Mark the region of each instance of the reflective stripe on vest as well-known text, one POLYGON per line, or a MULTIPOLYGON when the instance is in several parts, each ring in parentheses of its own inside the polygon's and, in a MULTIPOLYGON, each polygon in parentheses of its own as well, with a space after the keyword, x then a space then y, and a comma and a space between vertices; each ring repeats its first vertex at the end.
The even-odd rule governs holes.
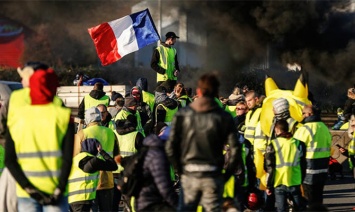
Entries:
MULTIPOLYGON (((61 149, 64 136, 66 133, 70 118, 70 109, 55 105, 52 103, 42 105, 31 105, 23 106, 16 114, 22 117, 21 121, 13 122, 9 130, 14 141, 15 148, 17 155, 19 165, 30 182, 38 189, 48 194, 53 194, 53 193, 59 182, 60 171, 62 166, 62 154, 61 149)), ((17 184, 17 193, 18 197, 29 197, 29 195, 17 184)))
POLYGON ((297 130, 294 136, 297 140, 303 141, 306 145, 306 158, 309 159, 325 158, 329 158, 330 154, 331 138, 332 140, 330 133, 328 129, 324 124, 325 123, 320 122, 314 123, 315 122, 311 123, 307 123, 302 127, 297 130))
POLYGON ((157 110, 158 106, 162 106, 166 112, 165 119, 164 118, 164 123, 168 125, 169 126, 170 126, 172 121, 175 114, 178 110, 178 107, 177 107, 173 109, 171 109, 162 104, 158 104, 156 108, 155 114, 156 114, 155 120, 157 120, 157 110))
POLYGON ((92 97, 89 94, 84 97, 85 110, 86 110, 92 107, 95 107, 100 104, 103 104, 107 106, 109 105, 110 99, 107 95, 105 95, 99 99, 96 99, 92 97))
POLYGON ((255 133, 256 126, 259 121, 261 110, 261 108, 258 108, 254 111, 249 111, 246 116, 245 123, 246 128, 244 133, 244 137, 249 140, 254 145, 255 133))
POLYGON ((157 47, 158 52, 160 53, 160 57, 158 65, 164 69, 166 70, 165 74, 161 74, 157 73, 157 81, 165 81, 169 79, 172 80, 177 80, 177 77, 174 76, 175 67, 175 63, 176 49, 172 47, 167 47, 160 45, 162 46, 157 47))
POLYGON ((93 173, 87 173, 80 169, 79 166, 79 162, 84 158, 88 156, 94 156, 86 152, 81 152, 73 158, 73 162, 71 171, 70 175, 68 179, 68 203, 71 203, 80 201, 91 200, 95 199, 96 195, 96 188, 98 184, 99 177, 99 173, 98 171, 93 173))
POLYGON ((271 141, 274 147, 275 151, 276 163, 276 167, 274 187, 276 187, 280 185, 284 185, 288 187, 291 186, 300 185, 302 177, 301 178, 300 155, 301 153, 295 140, 291 139, 281 138, 280 137, 271 141))

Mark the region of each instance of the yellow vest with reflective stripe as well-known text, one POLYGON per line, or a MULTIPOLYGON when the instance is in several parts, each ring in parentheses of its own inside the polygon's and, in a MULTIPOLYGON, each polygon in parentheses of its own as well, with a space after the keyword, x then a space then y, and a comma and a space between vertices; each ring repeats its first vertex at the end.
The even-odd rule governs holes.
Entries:
MULTIPOLYGON (((120 152, 121 157, 123 158, 129 156, 130 156, 137 152, 137 150, 135 147, 135 142, 138 131, 134 131, 123 135, 119 135, 118 133, 118 141, 120 152)), ((120 164, 116 164, 118 165, 118 169, 113 173, 119 173, 124 169, 120 164)))
POLYGON ((1 144, 0 147, 0 177, 2 173, 5 166, 4 164, 5 152, 4 148, 1 144))
POLYGON ((305 143, 306 147, 306 159, 329 158, 330 156, 330 150, 332 139, 332 137, 327 126, 322 122, 310 122, 312 123, 307 123, 305 124, 296 131, 293 137, 298 140, 299 140, 305 143))
POLYGON ((246 128, 244 134, 245 139, 247 139, 252 143, 250 144, 254 145, 255 133, 255 131, 257 124, 259 121, 261 110, 261 108, 257 108, 253 113, 253 110, 249 111, 246 116, 245 123, 246 128))
POLYGON ((144 102, 149 105, 150 111, 153 111, 155 102, 155 98, 154 94, 150 93, 146 91, 142 90, 143 99, 143 103, 144 102))
POLYGON ((284 185, 288 187, 293 186, 300 185, 302 180, 301 174, 300 159, 301 153, 298 148, 297 141, 293 139, 288 139, 279 137, 271 141, 271 142, 275 150, 276 165, 274 187, 276 187, 280 185, 284 185))
MULTIPOLYGON (((29 105, 31 104, 30 91, 31 90, 27 87, 25 88, 13 91, 10 96, 9 102, 8 117, 8 123, 11 122, 12 117, 16 114, 19 109, 20 108, 24 106, 29 105)), ((54 96, 53 103, 54 104, 58 106, 62 106, 63 102, 62 101, 58 96, 54 96)))
POLYGON ((167 47, 160 45, 162 46, 160 46, 156 48, 158 51, 160 55, 160 57, 158 65, 164 69, 166 70, 165 74, 161 74, 157 73, 157 82, 160 81, 165 81, 169 79, 172 80, 177 80, 177 77, 174 76, 174 72, 176 68, 175 65, 175 63, 176 49, 172 47, 167 47))
MULTIPOLYGON (((21 119, 12 119, 9 130, 14 141, 15 149, 17 154, 18 162, 27 178, 35 187, 44 192, 52 195, 58 184, 62 163, 62 151, 61 149, 64 136, 66 133, 71 113, 70 109, 64 108, 51 103, 43 105, 31 105, 23 106, 20 110, 16 111, 16 116, 23 118, 21 119)), ((17 184, 17 197, 29 197, 29 195, 17 184)))
POLYGON ((85 110, 86 110, 92 107, 95 107, 100 104, 103 104, 107 106, 109 105, 110 99, 107 95, 105 95, 99 99, 95 99, 88 94, 84 98, 85 110))
MULTIPOLYGON (((169 126, 170 126, 173 118, 175 114, 178 110, 178 107, 177 107, 173 109, 171 109, 162 104, 158 104, 157 107, 160 105, 161 106, 165 109, 166 113, 164 121, 164 123, 168 125, 169 126)), ((157 114, 157 110, 156 113, 154 114, 157 114)), ((157 121, 157 116, 156 119, 157 121)))
MULTIPOLYGON (((129 115, 133 115, 131 112, 130 112, 126 110, 122 109, 116 116, 114 120, 114 121, 121 120, 126 120, 128 116, 129 115)), ((137 120, 137 128, 136 126, 137 131, 139 131, 144 137, 145 135, 144 130, 142 126, 141 119, 140 115, 138 111, 136 111, 136 113, 134 115, 135 116, 137 120)))
MULTIPOLYGON (((112 129, 103 126, 97 125, 91 125, 84 129, 83 128, 84 139, 90 138, 94 138, 98 140, 100 143, 103 149, 112 157, 114 156, 113 153, 115 142, 116 136, 112 130, 112 129)), ((111 188, 114 186, 113 181, 113 176, 111 171, 100 171, 100 179, 98 185, 98 189, 102 189, 102 188, 106 189, 111 188)), ((99 156, 100 159, 103 156, 99 156)))
POLYGON ((98 184, 99 174, 99 172, 89 173, 84 172, 83 170, 79 168, 79 162, 84 158, 87 156, 94 156, 86 152, 81 152, 73 158, 73 162, 71 172, 68 181, 68 203, 72 203, 80 201, 88 200, 92 200, 96 198, 96 188, 98 184))

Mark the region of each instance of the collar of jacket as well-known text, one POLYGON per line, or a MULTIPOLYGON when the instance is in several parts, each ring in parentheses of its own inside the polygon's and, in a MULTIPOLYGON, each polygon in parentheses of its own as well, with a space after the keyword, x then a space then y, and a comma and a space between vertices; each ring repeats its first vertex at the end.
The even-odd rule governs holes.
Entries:
POLYGON ((210 111, 221 107, 217 103, 214 98, 206 97, 200 97, 196 99, 190 104, 190 107, 197 112, 205 112, 210 111))

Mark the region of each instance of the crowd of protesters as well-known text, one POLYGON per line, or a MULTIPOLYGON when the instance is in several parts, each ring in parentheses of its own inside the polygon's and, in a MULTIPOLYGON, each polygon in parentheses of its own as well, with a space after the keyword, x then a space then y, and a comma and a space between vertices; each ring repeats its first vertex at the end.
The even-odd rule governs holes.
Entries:
MULTIPOLYGON (((75 127, 68 108, 55 96, 58 82, 55 72, 46 65, 38 62, 26 64, 23 69, 18 69, 24 89, 12 92, 6 112, 2 114, 1 136, 1 153, 6 152, 0 184, 0 199, 3 211, 120 211, 228 211, 233 210, 286 211, 291 208, 296 211, 303 211, 318 207, 326 209, 323 204, 324 188, 328 173, 328 164, 331 153, 331 135, 328 128, 320 119, 320 110, 314 105, 303 105, 301 110, 303 121, 296 121, 291 115, 289 101, 283 96, 273 99, 269 113, 273 115, 268 132, 263 130, 262 113, 265 96, 246 86, 237 85, 227 99, 219 96, 220 83, 216 74, 208 73, 201 75, 196 84, 196 96, 177 79, 179 72, 177 60, 173 63, 176 67, 163 68, 160 54, 166 51, 168 60, 176 60, 176 51, 167 51, 179 37, 172 33, 166 35, 168 42, 153 52, 152 65, 160 76, 153 93, 148 92, 148 84, 146 78, 140 78, 127 94, 112 92, 110 96, 103 92, 103 83, 96 83, 90 93, 84 97, 79 107, 78 116, 86 122, 83 127, 75 127), (149 148, 144 160, 141 180, 145 182, 135 198, 120 193, 120 183, 123 179, 124 165, 128 158, 145 148, 149 148)), ((353 134, 348 150, 340 149, 354 162, 355 138, 353 134)), ((355 119, 354 109, 349 117, 355 119)), ((354 120, 348 125, 355 128, 354 120)))

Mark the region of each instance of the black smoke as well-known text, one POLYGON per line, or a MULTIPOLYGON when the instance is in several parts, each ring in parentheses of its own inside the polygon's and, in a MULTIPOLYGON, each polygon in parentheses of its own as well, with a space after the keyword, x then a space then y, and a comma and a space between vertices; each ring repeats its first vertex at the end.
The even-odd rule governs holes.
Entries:
MULTIPOLYGON (((207 38, 207 49, 201 48, 201 53, 207 53, 206 61, 203 62, 204 66, 197 71, 188 67, 182 67, 186 74, 181 79, 191 86, 201 72, 215 70, 219 72, 222 83, 222 94, 227 95, 233 90, 233 86, 237 83, 248 84, 252 87, 262 86, 263 76, 267 73, 283 86, 292 89, 295 82, 295 74, 287 71, 286 64, 296 62, 302 65, 303 69, 309 72, 311 90, 319 100, 330 99, 346 95, 346 89, 355 83, 355 66, 353 61, 355 46, 355 16, 351 8, 351 1, 231 1, 214 1, 210 0, 200 1, 193 1, 162 0, 163 12, 169 14, 173 6, 178 8, 192 19, 199 24, 207 38), (259 66, 266 63, 270 66, 259 66)), ((121 17, 130 13, 133 5, 142 1, 118 1, 0 1, 1 15, 22 23, 37 33, 27 41, 30 48, 26 51, 27 59, 45 60, 53 64, 78 66, 91 65, 100 69, 118 69, 117 64, 104 68, 98 65, 98 61, 93 44, 87 32, 87 28, 121 17)), ((148 70, 150 77, 155 77, 148 68, 134 73, 119 73, 117 82, 133 81, 133 75, 143 74, 148 70)), ((119 64, 125 63, 125 67, 133 66, 133 57, 127 56, 119 64)))

